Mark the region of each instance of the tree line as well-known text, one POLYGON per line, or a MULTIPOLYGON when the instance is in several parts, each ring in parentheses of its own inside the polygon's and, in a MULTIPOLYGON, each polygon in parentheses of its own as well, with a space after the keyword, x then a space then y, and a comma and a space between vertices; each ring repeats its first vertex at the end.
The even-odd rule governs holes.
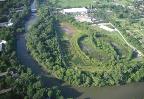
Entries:
POLYGON ((125 60, 123 59, 119 61, 119 63, 114 62, 110 64, 110 63, 106 65, 110 65, 110 72, 108 71, 108 67, 104 65, 106 63, 100 65, 103 67, 103 70, 99 72, 90 72, 75 68, 74 66, 67 66, 62 58, 62 54, 60 49, 59 46, 61 46, 57 37, 58 32, 56 28, 57 22, 60 22, 60 20, 64 20, 79 28, 85 29, 89 29, 89 27, 85 24, 76 22, 74 19, 68 16, 62 16, 59 14, 60 16, 57 17, 56 13, 54 18, 54 10, 49 7, 42 7, 39 11, 39 13, 40 19, 38 23, 33 26, 27 35, 27 46, 32 55, 42 66, 46 67, 48 71, 55 75, 57 78, 62 79, 67 82, 74 85, 83 86, 96 86, 115 85, 124 84, 129 82, 136 81, 142 81, 144 74, 140 71, 143 71, 144 67, 143 62, 131 61, 125 60))
POLYGON ((0 52, 0 74, 5 73, 7 73, 1 77, 0 78, 0 91, 3 90, 7 90, 5 89, 11 88, 11 90, 10 91, 0 95, 0 98, 3 99, 12 99, 10 98, 19 99, 41 99, 45 98, 54 99, 60 98, 58 99, 63 99, 63 97, 61 94, 61 92, 57 86, 53 86, 50 88, 45 87, 40 80, 41 79, 33 74, 32 74, 31 70, 26 68, 20 64, 17 58, 16 53, 16 39, 15 34, 17 33, 21 33, 25 32, 24 28, 24 24, 26 20, 30 14, 29 7, 30 9, 30 3, 33 1, 31 0, 20 0, 22 1, 16 0, 7 0, 3 2, 0 2, 1 7, 0 11, 1 15, 7 14, 9 18, 12 18, 14 25, 11 27, 1 27, 0 30, 0 39, 8 41, 4 48, 2 52, 0 52), (23 12, 19 12, 11 11, 18 7, 20 7, 23 6, 23 12))

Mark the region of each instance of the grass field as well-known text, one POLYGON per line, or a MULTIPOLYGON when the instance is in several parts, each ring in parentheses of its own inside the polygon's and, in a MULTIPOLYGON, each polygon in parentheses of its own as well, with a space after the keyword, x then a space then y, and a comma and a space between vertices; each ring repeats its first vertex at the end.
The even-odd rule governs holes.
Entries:
MULTIPOLYGON (((91 4, 93 0, 58 0, 58 6, 63 7, 61 8, 72 7, 89 7, 91 4)), ((57 0, 51 0, 50 1, 54 2, 57 0)))
MULTIPOLYGON (((49 0, 52 2, 57 2, 58 6, 63 8, 74 7, 89 7, 95 3, 93 2, 97 2, 97 1, 101 3, 109 3, 105 1, 95 0, 49 0)), ((116 2, 124 5, 129 4, 131 2, 133 1, 131 0, 120 0, 122 1, 118 0, 116 2)))
POLYGON ((94 28, 97 28, 97 33, 98 33, 102 36, 96 36, 96 31, 94 32, 90 32, 86 29, 84 29, 78 28, 71 24, 71 23, 64 22, 60 24, 63 29, 64 35, 63 35, 69 42, 70 51, 72 55, 71 62, 72 66, 76 67, 84 71, 88 71, 92 72, 99 71, 103 71, 106 69, 102 69, 106 67, 108 69, 106 70, 111 70, 111 65, 109 64, 112 64, 118 60, 124 59, 128 59, 128 56, 130 56, 131 51, 125 43, 121 38, 117 32, 115 32, 111 33, 101 29, 99 29, 96 27, 94 28))

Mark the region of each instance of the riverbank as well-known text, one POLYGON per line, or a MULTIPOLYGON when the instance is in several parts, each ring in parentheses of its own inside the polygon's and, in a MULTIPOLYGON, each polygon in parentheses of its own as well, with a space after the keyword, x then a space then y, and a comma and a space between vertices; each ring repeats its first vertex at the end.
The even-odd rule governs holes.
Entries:
MULTIPOLYGON (((29 53, 26 46, 25 34, 19 34, 21 35, 17 35, 17 56, 19 60, 21 63, 22 64, 28 68, 30 68, 34 74, 40 76, 41 79, 44 84, 49 87, 53 85, 59 86, 62 91, 62 95, 63 94, 65 98, 69 97, 81 99, 134 99, 142 99, 144 96, 144 83, 137 83, 120 86, 106 87, 99 88, 95 87, 91 87, 87 88, 83 87, 73 87, 58 79, 50 76, 49 75, 32 57, 29 53)), ((34 21, 34 18, 30 18, 30 20, 26 23, 32 23, 29 21, 34 21)), ((27 26, 32 24, 29 24, 25 26, 27 26)))

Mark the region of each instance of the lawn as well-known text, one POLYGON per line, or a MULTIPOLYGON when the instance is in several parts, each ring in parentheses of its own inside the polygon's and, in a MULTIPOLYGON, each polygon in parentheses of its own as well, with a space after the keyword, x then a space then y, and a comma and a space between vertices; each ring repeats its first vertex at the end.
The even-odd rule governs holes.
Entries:
MULTIPOLYGON (((58 0, 58 6, 63 7, 61 8, 74 7, 89 7, 92 3, 93 0, 58 0)), ((51 0, 50 1, 54 2, 57 0, 51 0)))

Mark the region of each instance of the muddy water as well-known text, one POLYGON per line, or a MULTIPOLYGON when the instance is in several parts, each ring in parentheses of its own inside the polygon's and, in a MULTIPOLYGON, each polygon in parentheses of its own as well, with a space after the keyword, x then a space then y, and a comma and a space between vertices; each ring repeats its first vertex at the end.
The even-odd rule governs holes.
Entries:
POLYGON ((85 88, 85 90, 82 88, 78 89, 80 90, 84 90, 84 93, 78 98, 82 99, 86 99, 84 98, 89 99, 144 99, 144 83, 132 83, 134 84, 130 84, 121 86, 108 87, 98 88, 92 87, 94 88, 85 88))
MULTIPOLYGON (((49 87, 54 85, 59 86, 62 91, 62 94, 66 97, 71 97, 77 99, 144 99, 144 83, 135 83, 121 86, 107 87, 100 88, 94 87, 87 88, 83 87, 75 87, 71 86, 60 80, 52 76, 51 76, 32 58, 27 49, 26 46, 25 34, 19 34, 21 35, 17 35, 17 56, 20 62, 25 66, 29 68, 31 68, 32 72, 36 75, 40 76, 41 79, 44 85, 49 87)), ((34 14, 32 14, 32 15, 26 23, 26 27, 25 25, 26 31, 31 27, 32 23, 33 24, 38 20, 37 16, 34 14)))

